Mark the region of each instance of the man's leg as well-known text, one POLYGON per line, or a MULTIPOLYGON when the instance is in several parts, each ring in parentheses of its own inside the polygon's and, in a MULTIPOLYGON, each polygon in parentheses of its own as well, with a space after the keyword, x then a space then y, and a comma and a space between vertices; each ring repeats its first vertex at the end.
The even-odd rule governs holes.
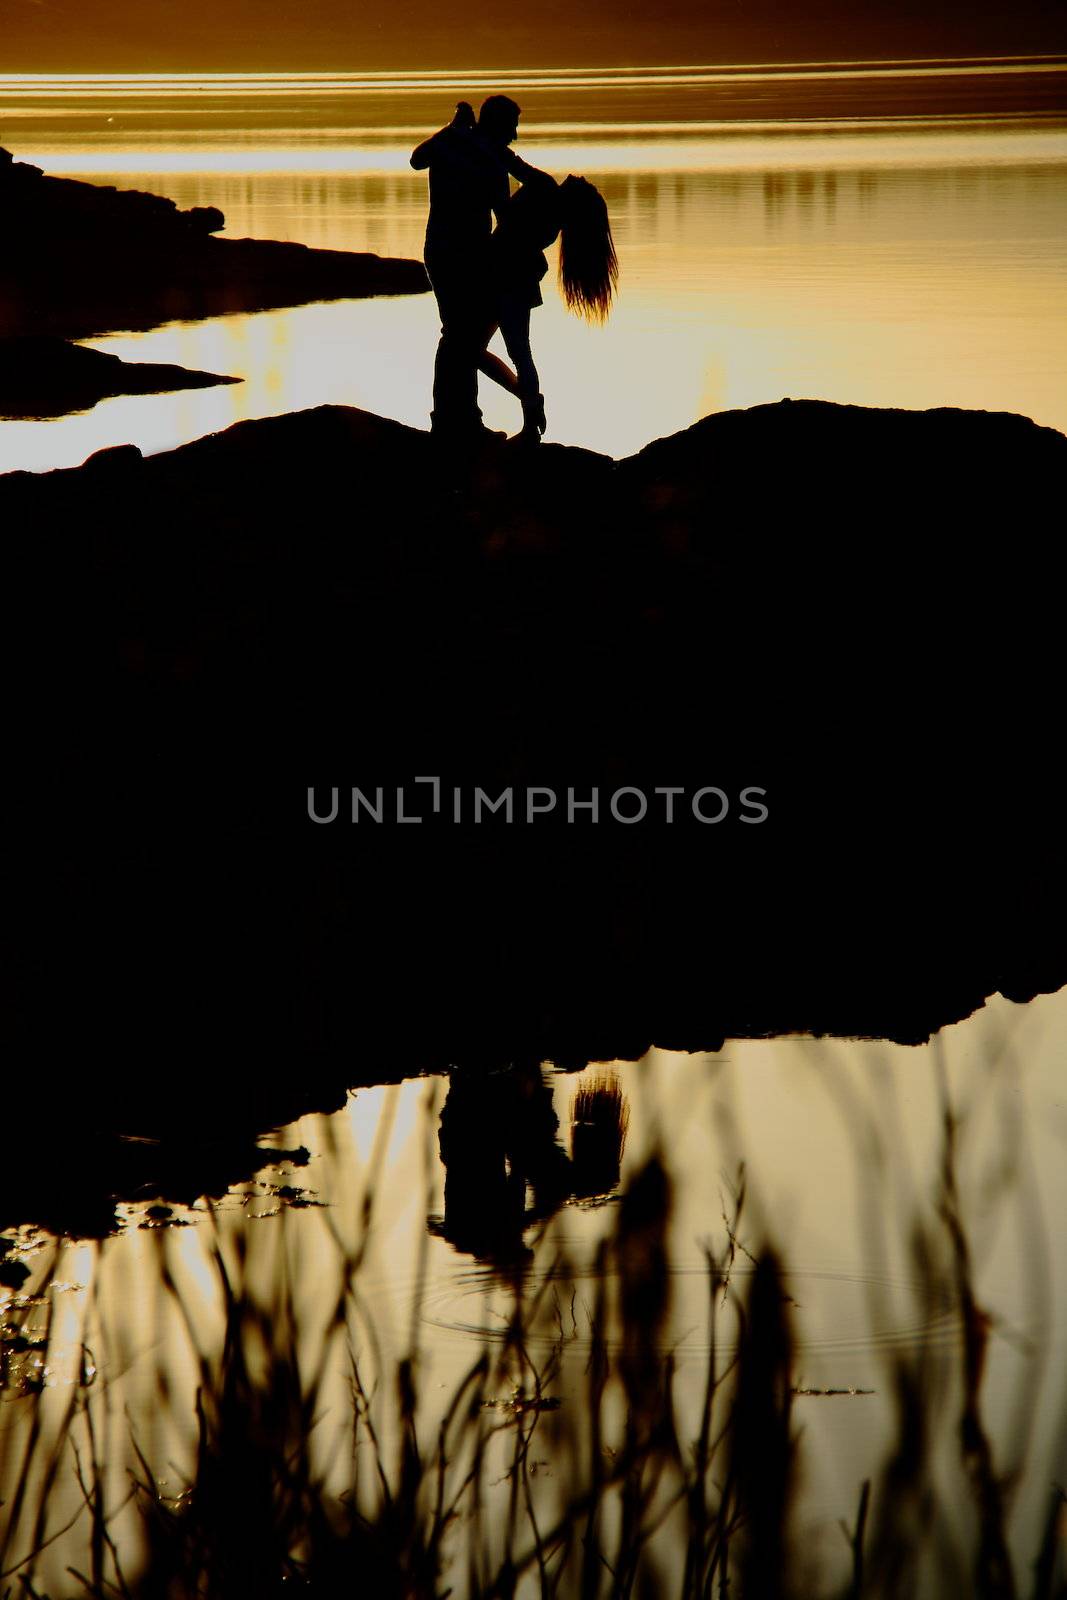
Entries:
POLYGON ((481 426, 481 414, 478 404, 477 362, 491 331, 468 281, 462 274, 427 263, 441 318, 441 334, 435 359, 432 424, 435 429, 463 431, 481 426))

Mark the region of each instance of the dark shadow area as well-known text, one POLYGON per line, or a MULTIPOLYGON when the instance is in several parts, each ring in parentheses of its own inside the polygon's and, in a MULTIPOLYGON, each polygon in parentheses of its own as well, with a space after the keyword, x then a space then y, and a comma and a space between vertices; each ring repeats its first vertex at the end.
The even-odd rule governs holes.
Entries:
POLYGON ((714 416, 620 464, 573 448, 441 450, 427 434, 339 407, 244 424, 164 456, 109 451, 74 471, 0 478, 14 708, 8 837, 19 847, 7 896, 4 1010, 30 1127, 47 1092, 47 1126, 175 1136, 207 1119, 253 1133, 354 1085, 457 1064, 477 1071, 520 1057, 569 1065, 798 1030, 918 1041, 1000 992, 1020 1002, 1064 982, 1062 821, 1057 782, 1063 553, 1048 524, 1067 467, 1067 439, 1014 416, 944 411, 921 414, 789 402, 714 416), (553 790, 556 806, 526 822, 528 789, 553 790), (752 824, 739 797, 763 789, 767 820, 752 824), (514 805, 473 819, 476 788, 514 805), (680 790, 671 824, 661 789, 680 790), (599 820, 579 806, 599 790, 599 820))

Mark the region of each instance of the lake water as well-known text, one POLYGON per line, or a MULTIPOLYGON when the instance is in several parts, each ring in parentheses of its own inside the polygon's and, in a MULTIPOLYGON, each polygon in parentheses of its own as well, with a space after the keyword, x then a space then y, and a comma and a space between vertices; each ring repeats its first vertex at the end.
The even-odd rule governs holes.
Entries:
MULTIPOLYGON (((515 74, 490 81, 427 75, 393 78, 0 80, 0 142, 48 172, 164 192, 183 205, 219 205, 231 236, 261 236, 404 257, 420 256, 427 183, 406 164, 413 143, 447 118, 457 97, 509 89, 524 107, 520 151, 558 175, 576 169, 600 185, 609 202, 622 270, 618 305, 606 328, 590 328, 567 314, 552 289, 533 321, 533 341, 546 399, 550 438, 622 456, 711 412, 794 396, 878 406, 953 406, 1014 411, 1067 431, 1067 73, 1062 62, 899 68, 515 74)), ((311 306, 91 341, 130 360, 165 360, 243 378, 240 387, 106 401, 84 415, 50 422, 0 422, 0 470, 76 464, 96 449, 127 441, 157 452, 243 419, 328 403, 350 404, 426 427, 437 325, 431 296, 311 306)), ((490 424, 516 430, 516 403, 483 381, 483 408, 490 424)))
MULTIPOLYGON (((613 1080, 629 1118, 617 1174, 624 1189, 659 1151, 674 1184, 664 1248, 671 1304, 657 1344, 673 1357, 676 1417, 687 1448, 698 1427, 709 1362, 724 1374, 734 1353, 755 1257, 769 1239, 781 1253, 793 1330, 798 1489, 791 1518, 795 1548, 811 1569, 809 1596, 840 1592, 850 1556, 838 1523, 853 1520, 861 1482, 874 1481, 874 1508, 884 1509, 883 1475, 895 1446, 900 1372, 920 1375, 931 1441, 927 1534, 917 1594, 946 1594, 943 1541, 966 1543, 973 1527, 972 1492, 959 1458, 961 1311, 943 1208, 943 1082, 956 1125, 955 1179, 977 1303, 990 1322, 979 1400, 997 1472, 1010 1480, 1008 1540, 1021 1576, 1035 1557, 1052 1482, 1062 1482, 1067 1446, 1067 1291, 1062 1223, 1067 1211, 1067 1100, 1063 1075, 1067 994, 1018 1006, 997 1000, 923 1049, 801 1039, 730 1044, 715 1056, 654 1051, 641 1062, 595 1064, 576 1075, 541 1066, 523 1114, 529 1124, 554 1107, 557 1143, 580 1157, 573 1125, 582 1090, 613 1080), (731 1226, 737 1249, 717 1306, 717 1353, 710 1352, 705 1248, 727 1256, 731 1226), (747 1196, 734 1223, 742 1173, 747 1196)), ((346 1487, 352 1414, 346 1350, 329 1346, 339 1261, 349 1262, 357 1289, 347 1319, 365 1383, 376 1391, 384 1451, 396 1445, 390 1402, 397 1360, 417 1351, 418 1426, 425 1450, 480 1349, 493 1352, 489 1400, 499 1407, 530 1380, 504 1348, 519 1294, 542 1309, 529 1315, 523 1361, 552 1371, 543 1391, 559 1414, 541 1420, 535 1500, 547 1518, 563 1472, 559 1428, 584 1428, 597 1290, 617 1288, 617 1270, 597 1252, 619 1223, 618 1189, 610 1182, 515 1230, 510 1250, 475 1255, 471 1227, 488 1226, 502 1202, 503 1155, 474 1158, 479 1110, 495 1090, 427 1077, 353 1092, 344 1111, 281 1129, 269 1143, 311 1152, 306 1166, 284 1163, 212 1206, 202 1201, 158 1219, 145 1202, 123 1207, 124 1231, 101 1246, 21 1237, 18 1253, 32 1272, 20 1295, 6 1295, 3 1323, 53 1332, 48 1354, 8 1362, 0 1497, 12 1502, 33 1411, 23 1383, 34 1359, 44 1380, 45 1441, 78 1390, 78 1363, 90 1362, 92 1383, 80 1385, 106 1446, 114 1505, 123 1502, 134 1437, 175 1496, 193 1463, 195 1389, 222 1348, 224 1321, 214 1253, 271 1313, 275 1339, 291 1293, 304 1380, 327 1350, 314 1437, 324 1482, 346 1487), (474 1222, 449 1189, 467 1160, 476 1167, 474 1222), (439 1130, 447 1124, 449 1169, 442 1163, 439 1130)), ((75 1553, 85 1525, 38 1567, 38 1582, 75 1553)), ((53 1525, 77 1509, 76 1489, 61 1477, 53 1525)), ((680 1543, 663 1546, 664 1594, 673 1594, 680 1543)), ((605 1326, 609 1356, 624 1347, 618 1315, 605 1326)), ((488 1500, 502 1517, 508 1489, 497 1487, 488 1500)))

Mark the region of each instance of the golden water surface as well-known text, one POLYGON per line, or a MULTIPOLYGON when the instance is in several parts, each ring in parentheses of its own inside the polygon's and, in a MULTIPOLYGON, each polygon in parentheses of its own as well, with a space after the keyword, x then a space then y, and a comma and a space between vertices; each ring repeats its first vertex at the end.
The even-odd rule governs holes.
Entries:
MULTIPOLYGON (((1067 431, 1067 121, 1044 108, 1029 115, 972 113, 958 96, 988 82, 1057 84, 1063 66, 962 64, 513 75, 497 84, 522 100, 521 153, 558 174, 580 170, 601 186, 609 203, 621 263, 620 300, 606 328, 590 328, 566 314, 551 286, 532 326, 551 438, 622 456, 713 411, 803 396, 873 406, 953 406, 1012 411, 1067 431), (886 83, 913 110, 884 114, 886 83)), ((231 236, 258 236, 417 258, 427 211, 425 177, 408 169, 408 151, 465 94, 476 100, 492 85, 478 78, 321 76, 286 79, 0 79, 0 142, 49 172, 163 192, 182 205, 219 205, 231 236)), ((241 377, 238 387, 104 401, 84 415, 51 422, 0 422, 0 468, 70 466, 103 446, 130 441, 157 452, 242 419, 329 403, 354 405, 425 427, 438 322, 431 296, 308 306, 92 341, 130 360, 162 360, 241 377)), ((483 380, 483 411, 493 426, 517 427, 516 403, 483 380)))

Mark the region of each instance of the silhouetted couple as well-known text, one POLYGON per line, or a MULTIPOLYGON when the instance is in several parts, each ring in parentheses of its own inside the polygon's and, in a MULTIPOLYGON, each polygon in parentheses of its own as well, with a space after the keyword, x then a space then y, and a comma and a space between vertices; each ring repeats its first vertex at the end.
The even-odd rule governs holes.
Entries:
POLYGON ((434 371, 432 431, 458 441, 486 434, 478 404, 479 370, 519 398, 524 418, 520 439, 536 444, 546 429, 544 404, 530 343, 530 311, 542 303, 540 284, 549 267, 543 251, 560 237, 559 283, 567 308, 598 321, 609 311, 618 272, 606 204, 596 188, 582 178, 570 176, 562 183, 522 160, 510 147, 517 134, 519 107, 507 96, 495 95, 485 101, 476 120, 470 105, 461 102, 451 123, 416 148, 410 162, 417 170, 429 168, 430 205, 424 259, 440 312, 441 330, 434 371), (515 370, 487 350, 488 342, 498 327, 515 370), (510 177, 522 185, 512 196, 510 177))

